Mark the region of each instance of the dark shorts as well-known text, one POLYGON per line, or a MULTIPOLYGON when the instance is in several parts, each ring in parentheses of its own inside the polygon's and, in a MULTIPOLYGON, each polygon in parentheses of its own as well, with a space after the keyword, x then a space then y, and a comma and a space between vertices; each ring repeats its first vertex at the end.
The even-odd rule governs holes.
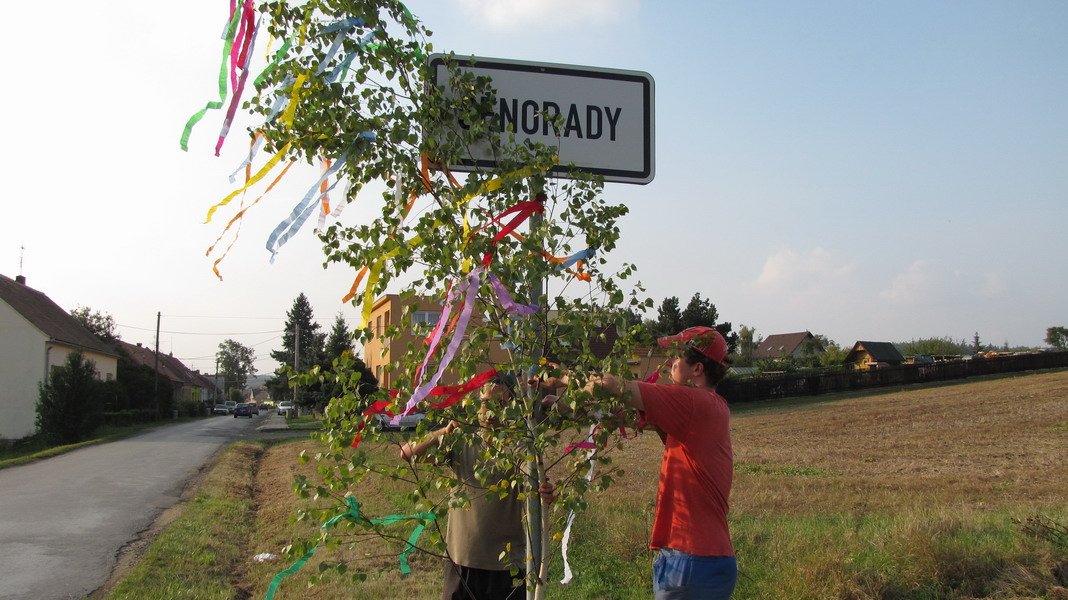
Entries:
POLYGON ((520 582, 515 585, 510 571, 487 570, 457 565, 448 560, 444 560, 444 586, 441 600, 523 600, 525 596, 525 587, 522 580, 522 572, 516 575, 520 582))

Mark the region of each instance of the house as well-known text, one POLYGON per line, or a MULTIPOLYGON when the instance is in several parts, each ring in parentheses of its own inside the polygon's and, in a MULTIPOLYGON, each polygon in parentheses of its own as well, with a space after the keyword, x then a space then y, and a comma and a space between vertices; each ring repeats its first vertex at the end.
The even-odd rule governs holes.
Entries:
POLYGON ((899 365, 904 362, 904 358, 894 345, 888 342, 857 341, 844 360, 844 364, 851 364, 854 369, 863 370, 885 366, 899 365))
MULTIPOLYGON (((214 388, 214 383, 185 366, 181 361, 169 354, 160 353, 158 359, 159 375, 165 378, 171 383, 175 407, 179 401, 188 400, 205 403, 214 403, 216 395, 211 392, 214 388)), ((157 369, 157 361, 155 352, 139 343, 132 344, 119 340, 118 344, 134 362, 152 369, 157 369)))
MULTIPOLYGON (((422 296, 406 302, 397 294, 388 294, 379 298, 372 306, 369 322, 372 329, 372 338, 365 343, 363 361, 375 376, 380 387, 388 389, 394 384, 394 375, 389 364, 396 361, 411 347, 417 352, 425 352, 426 346, 423 336, 417 337, 413 331, 403 331, 391 341, 383 336, 389 326, 399 326, 407 305, 415 308, 410 317, 413 323, 426 325, 429 331, 436 324, 442 313, 442 302, 422 296)), ((609 325, 592 332, 589 338, 589 347, 592 354, 601 360, 608 355, 619 337, 615 325, 609 325)), ((508 350, 497 344, 491 344, 488 356, 484 358, 485 367, 509 362, 508 350)), ((568 348, 560 347, 545 358, 554 362, 567 362, 568 348)), ((444 384, 458 384, 447 370, 441 379, 444 384)), ((476 310, 472 319, 472 324, 482 318, 480 311, 476 310)), ((438 366, 434 363, 428 366, 427 378, 438 366)), ((639 361, 631 368, 636 372, 642 366, 639 361)), ((554 311, 549 311, 548 317, 550 321, 554 318, 554 311)))
MULTIPOLYGON (((442 302, 426 297, 419 297, 405 303, 398 294, 388 294, 381 297, 373 304, 369 322, 372 328, 372 338, 364 344, 364 362, 375 376, 380 387, 388 389, 393 383, 394 376, 391 370, 390 363, 398 360, 407 350, 409 346, 418 350, 425 349, 424 339, 416 336, 414 330, 402 331, 400 335, 391 340, 384 337, 385 330, 391 326, 400 326, 406 306, 415 306, 411 318, 414 324, 424 324, 431 328, 436 324, 442 312, 442 302)), ((506 350, 499 347, 493 347, 486 361, 492 363, 499 363, 507 360, 506 350)), ((446 373, 442 383, 451 384, 458 383, 450 380, 446 373)))
POLYGON ((788 357, 795 358, 801 358, 812 351, 815 338, 808 330, 802 332, 770 335, 759 343, 757 348, 753 353, 752 360, 774 360, 788 357))
POLYGON ((38 387, 53 369, 62 367, 69 354, 78 351, 94 364, 99 379, 111 381, 116 377, 118 357, 117 352, 99 339, 43 293, 27 286, 25 277, 20 275, 13 280, 0 274, 0 439, 14 440, 31 435, 35 432, 36 404, 39 393, 38 387))

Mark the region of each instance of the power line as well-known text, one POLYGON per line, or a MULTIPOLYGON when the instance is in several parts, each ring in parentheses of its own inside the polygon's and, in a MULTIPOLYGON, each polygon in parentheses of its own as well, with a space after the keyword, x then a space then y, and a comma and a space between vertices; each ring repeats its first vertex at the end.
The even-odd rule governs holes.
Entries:
MULTIPOLYGON (((197 332, 169 331, 161 330, 160 333, 187 335, 256 335, 278 333, 282 333, 287 330, 281 330, 258 331, 250 332, 197 332)), ((146 331, 155 331, 155 328, 146 328, 120 324, 116 324, 117 326, 132 329, 146 331)))

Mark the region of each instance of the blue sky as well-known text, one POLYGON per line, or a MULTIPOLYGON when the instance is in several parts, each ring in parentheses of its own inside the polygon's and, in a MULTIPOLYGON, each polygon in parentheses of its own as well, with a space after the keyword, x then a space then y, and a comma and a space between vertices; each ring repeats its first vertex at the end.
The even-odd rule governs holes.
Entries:
MULTIPOLYGON (((605 195, 630 207, 614 262, 635 262, 650 296, 710 297, 726 321, 754 326, 761 335, 810 329, 848 346, 858 339, 898 341, 937 335, 1019 345, 1041 345, 1047 326, 1068 324, 1068 243, 1063 232, 1068 213, 1068 4, 1061 2, 715 2, 411 0, 408 7, 431 28, 436 51, 646 71, 656 80, 656 179, 647 186, 608 184, 605 195)), ((178 150, 177 138, 187 117, 212 96, 227 2, 192 0, 169 12, 127 0, 91 5, 62 0, 47 23, 31 6, 13 5, 2 27, 10 91, 0 101, 9 126, 3 147, 5 218, 0 219, 0 274, 17 275, 22 243, 28 282, 66 308, 84 304, 114 314, 127 341, 152 342, 156 311, 163 312, 161 347, 200 369, 211 369, 216 345, 227 336, 255 347, 261 372, 275 367, 268 355, 295 294, 304 290, 325 327, 339 310, 355 325, 357 310, 339 303, 353 275, 341 267, 324 270, 318 243, 308 226, 269 265, 263 241, 315 178, 314 171, 295 174, 250 214, 217 282, 203 253, 223 223, 202 224, 206 209, 232 189, 227 179, 248 144, 237 129, 218 160, 210 149, 222 116, 210 113, 194 133, 189 154, 178 150)), ((348 223, 371 218, 369 206, 346 209, 348 223)))

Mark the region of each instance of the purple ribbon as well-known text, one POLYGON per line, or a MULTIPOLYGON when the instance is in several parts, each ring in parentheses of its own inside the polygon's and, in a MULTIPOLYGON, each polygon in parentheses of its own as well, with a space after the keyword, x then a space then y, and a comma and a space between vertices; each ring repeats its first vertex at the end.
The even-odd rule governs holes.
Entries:
POLYGON ((445 370, 452 361, 462 342, 471 319, 478 290, 480 286, 480 277, 485 267, 481 267, 468 274, 458 294, 465 294, 464 304, 451 339, 447 347, 436 372, 430 380, 417 388, 401 413, 394 417, 391 421, 391 425, 399 425, 401 416, 409 414, 429 393, 437 384, 445 370))
POLYGON ((538 312, 540 309, 538 305, 530 304, 522 304, 515 302, 510 294, 496 275, 489 273, 488 276, 489 283, 495 292, 500 304, 508 313, 520 316, 527 316, 538 312))

